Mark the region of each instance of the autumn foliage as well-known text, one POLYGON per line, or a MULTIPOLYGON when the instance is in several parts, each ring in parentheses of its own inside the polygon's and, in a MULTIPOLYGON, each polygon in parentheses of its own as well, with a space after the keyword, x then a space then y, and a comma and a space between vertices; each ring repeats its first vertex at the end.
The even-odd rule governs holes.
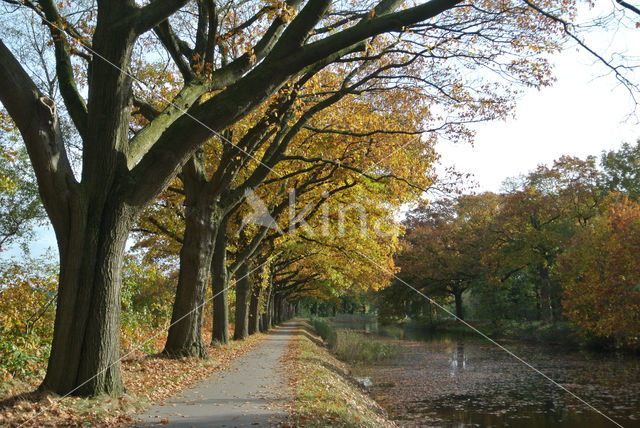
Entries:
POLYGON ((628 346, 640 346, 640 264, 637 259, 640 252, 640 204, 622 197, 608 199, 605 213, 574 236, 573 245, 561 258, 559 267, 563 277, 563 306, 565 315, 586 334, 609 339, 628 346))
MULTIPOLYGON (((640 343, 640 269, 638 261, 640 246, 640 205, 628 196, 635 196, 635 187, 628 177, 638 173, 638 151, 625 144, 620 152, 603 153, 599 170, 594 156, 586 159, 564 156, 549 166, 540 166, 528 174, 506 181, 503 192, 457 197, 415 209, 409 213, 403 249, 396 257, 402 280, 449 307, 449 315, 463 316, 463 309, 476 319, 491 321, 490 328, 500 334, 526 335, 533 339, 561 342, 581 337, 580 341, 620 348, 637 348, 640 343)), ((433 310, 425 299, 407 291, 405 285, 398 282, 382 293, 382 311, 388 318, 408 316, 432 320, 433 310)))

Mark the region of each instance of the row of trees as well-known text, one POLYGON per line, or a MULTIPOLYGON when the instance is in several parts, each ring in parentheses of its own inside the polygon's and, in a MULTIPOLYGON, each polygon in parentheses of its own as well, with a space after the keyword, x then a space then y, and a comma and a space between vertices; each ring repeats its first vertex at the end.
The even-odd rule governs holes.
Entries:
POLYGON ((569 319, 586 335, 608 339, 620 345, 637 346, 640 342, 640 280, 637 257, 640 240, 640 208, 637 176, 640 172, 640 142, 636 145, 624 144, 620 150, 602 154, 599 169, 593 156, 584 160, 566 156, 559 159, 551 166, 541 166, 527 175, 508 180, 500 194, 488 192, 440 202, 413 210, 407 220, 406 247, 398 257, 402 279, 434 296, 454 298, 457 317, 463 318, 463 295, 474 303, 468 306, 476 317, 493 320, 541 320, 549 323, 569 319))
MULTIPOLYGON (((480 0, 469 5, 456 0, 405 1, 272 1, 156 0, 143 4, 130 0, 89 1, 3 0, 3 39, 0 44, 0 100, 26 147, 45 210, 57 237, 60 264, 55 323, 49 365, 41 388, 64 394, 121 394, 119 331, 124 253, 130 232, 135 229, 140 245, 150 247, 149 260, 180 260, 177 286, 165 351, 169 356, 203 356, 203 310, 209 283, 213 286, 213 341, 224 344, 228 339, 228 290, 236 277, 236 334, 241 338, 257 321, 261 306, 267 320, 280 317, 304 292, 327 297, 355 284, 374 289, 384 283, 379 269, 392 270, 398 228, 382 220, 393 210, 432 185, 433 142, 440 134, 457 141, 472 138, 467 123, 505 117, 512 108, 517 85, 540 87, 552 82, 545 54, 558 51, 565 35, 576 37, 567 22, 575 17, 576 1, 534 2, 480 0)), ((618 20, 635 11, 621 1, 611 11, 618 20)), ((613 65, 612 72, 632 90, 636 90, 624 75, 627 69, 613 65)))

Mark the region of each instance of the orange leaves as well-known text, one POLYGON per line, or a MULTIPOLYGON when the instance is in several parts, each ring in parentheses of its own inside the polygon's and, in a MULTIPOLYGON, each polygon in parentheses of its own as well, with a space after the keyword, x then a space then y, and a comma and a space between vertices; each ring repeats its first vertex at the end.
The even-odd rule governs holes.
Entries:
POLYGON ((576 235, 569 251, 560 258, 560 269, 562 273, 564 293, 563 306, 567 312, 567 317, 584 330, 585 334, 615 340, 619 345, 640 346, 640 278, 640 266, 637 262, 637 256, 640 252, 640 204, 624 199, 617 201, 609 199, 606 213, 576 235))

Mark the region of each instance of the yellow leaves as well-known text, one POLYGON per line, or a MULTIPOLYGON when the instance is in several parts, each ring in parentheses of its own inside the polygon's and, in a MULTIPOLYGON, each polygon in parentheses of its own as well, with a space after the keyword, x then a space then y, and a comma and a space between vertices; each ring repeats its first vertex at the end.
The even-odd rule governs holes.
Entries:
POLYGON ((375 9, 372 9, 368 12, 367 17, 367 18, 371 19, 372 18, 375 16, 375 9))
POLYGON ((288 23, 292 21, 295 17, 296 13, 295 9, 289 6, 286 1, 278 0, 270 0, 266 2, 268 7, 267 10, 267 15, 268 19, 272 19, 276 17, 283 21, 284 23, 288 23))

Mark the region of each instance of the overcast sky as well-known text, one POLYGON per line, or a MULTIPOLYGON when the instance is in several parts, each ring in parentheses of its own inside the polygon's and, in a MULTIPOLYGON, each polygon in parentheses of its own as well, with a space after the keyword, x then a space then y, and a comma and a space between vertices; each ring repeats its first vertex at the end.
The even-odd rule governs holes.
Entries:
MULTIPOLYGON (((438 146, 443 166, 454 166, 459 172, 472 173, 479 185, 478 191, 499 191, 503 179, 532 171, 539 163, 548 164, 565 154, 584 158, 589 155, 599 156, 603 150, 617 149, 624 142, 635 143, 640 137, 638 115, 629 117, 634 110, 634 103, 628 91, 591 56, 583 50, 579 51, 574 46, 551 59, 555 66, 556 83, 551 87, 540 90, 530 89, 518 104, 515 119, 478 125, 475 146, 459 145, 443 142, 438 146)), ((602 52, 618 52, 640 59, 640 29, 633 28, 627 30, 594 32, 589 39, 590 45, 602 52)))

